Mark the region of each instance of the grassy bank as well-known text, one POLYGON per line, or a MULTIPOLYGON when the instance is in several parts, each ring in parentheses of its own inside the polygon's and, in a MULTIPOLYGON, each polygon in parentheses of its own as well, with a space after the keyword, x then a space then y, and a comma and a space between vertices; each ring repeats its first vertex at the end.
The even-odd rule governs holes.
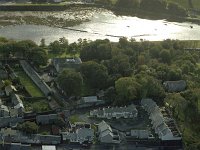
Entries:
POLYGON ((19 77, 21 84, 25 87, 29 94, 33 97, 40 97, 44 96, 42 92, 40 90, 33 82, 26 74, 23 70, 18 70, 20 71, 16 71, 16 73, 19 77))

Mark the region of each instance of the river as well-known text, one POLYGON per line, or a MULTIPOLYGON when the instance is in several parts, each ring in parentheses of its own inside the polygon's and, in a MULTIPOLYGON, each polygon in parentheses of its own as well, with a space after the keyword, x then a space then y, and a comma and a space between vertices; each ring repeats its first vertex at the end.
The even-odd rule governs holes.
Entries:
POLYGON ((77 41, 79 38, 91 40, 99 39, 103 39, 107 38, 114 42, 119 40, 120 37, 135 38, 137 41, 142 39, 152 41, 160 41, 166 39, 192 40, 200 40, 200 27, 199 25, 186 22, 182 23, 174 22, 169 22, 165 20, 154 20, 142 19, 137 17, 123 16, 117 16, 110 11, 102 11, 100 12, 95 12, 91 15, 89 19, 91 21, 83 22, 82 24, 67 28, 53 27, 42 25, 32 25, 28 24, 16 25, 11 25, 5 26, 0 28, 0 36, 5 37, 10 39, 21 40, 29 39, 39 43, 42 38, 46 39, 46 43, 59 39, 61 37, 65 37, 71 42, 77 41))

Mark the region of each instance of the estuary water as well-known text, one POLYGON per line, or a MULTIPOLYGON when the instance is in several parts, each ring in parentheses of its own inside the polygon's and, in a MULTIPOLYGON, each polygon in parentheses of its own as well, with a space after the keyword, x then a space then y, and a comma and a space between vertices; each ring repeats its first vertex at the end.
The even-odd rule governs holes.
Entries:
POLYGON ((161 40, 168 39, 191 40, 200 40, 200 25, 194 24, 187 22, 180 23, 176 22, 171 22, 164 20, 154 20, 142 19, 137 17, 123 16, 118 16, 114 14, 110 11, 105 10, 100 12, 95 12, 90 16, 89 21, 83 23, 72 27, 64 27, 66 28, 58 27, 53 27, 41 25, 30 25, 25 24, 19 25, 13 25, 5 26, 0 28, 0 36, 5 37, 10 39, 21 40, 29 39, 39 43, 42 38, 46 39, 46 44, 52 41, 57 40, 62 37, 66 38, 71 42, 77 41, 79 38, 91 40, 102 39, 106 38, 114 42, 118 41, 120 37, 127 37, 128 39, 133 38, 137 40, 161 41, 161 40))

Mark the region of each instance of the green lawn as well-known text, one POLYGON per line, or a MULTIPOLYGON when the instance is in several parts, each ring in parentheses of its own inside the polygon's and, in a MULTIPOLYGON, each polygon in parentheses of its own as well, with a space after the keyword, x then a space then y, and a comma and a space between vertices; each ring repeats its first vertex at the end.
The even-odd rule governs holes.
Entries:
MULTIPOLYGON (((68 58, 73 57, 73 55, 67 54, 65 52, 61 54, 56 54, 49 52, 48 55, 49 60, 51 58, 66 58, 64 57, 68 58)), ((79 54, 76 54, 75 57, 79 57, 79 54)))
POLYGON ((26 89, 32 97, 40 97, 44 96, 42 92, 40 90, 33 82, 26 74, 23 70, 18 70, 20 71, 16 71, 16 73, 19 77, 20 81, 23 86, 25 86, 26 89))
POLYGON ((83 120, 79 118, 79 115, 72 115, 74 116, 70 116, 69 120, 72 124, 76 122, 83 122, 83 120))

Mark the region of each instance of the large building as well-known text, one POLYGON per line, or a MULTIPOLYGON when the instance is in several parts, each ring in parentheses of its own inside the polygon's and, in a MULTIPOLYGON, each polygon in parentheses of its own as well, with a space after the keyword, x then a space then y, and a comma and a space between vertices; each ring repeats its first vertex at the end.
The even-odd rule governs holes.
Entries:
POLYGON ((90 111, 90 115, 91 117, 104 118, 108 119, 117 118, 115 119, 124 118, 133 118, 137 117, 138 112, 135 106, 135 105, 132 104, 127 107, 118 107, 104 108, 101 110, 97 109, 97 110, 90 111))

